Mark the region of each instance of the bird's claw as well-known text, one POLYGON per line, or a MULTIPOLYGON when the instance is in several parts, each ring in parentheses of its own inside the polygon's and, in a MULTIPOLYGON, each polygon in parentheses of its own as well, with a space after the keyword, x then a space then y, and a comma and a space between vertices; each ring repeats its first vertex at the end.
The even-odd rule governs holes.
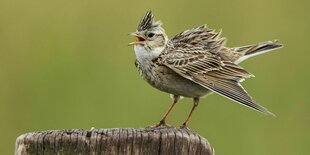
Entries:
POLYGON ((173 128, 173 126, 165 123, 165 121, 161 120, 158 124, 149 126, 146 128, 173 128))
POLYGON ((182 124, 180 127, 180 129, 190 130, 190 128, 188 128, 186 124, 182 124))

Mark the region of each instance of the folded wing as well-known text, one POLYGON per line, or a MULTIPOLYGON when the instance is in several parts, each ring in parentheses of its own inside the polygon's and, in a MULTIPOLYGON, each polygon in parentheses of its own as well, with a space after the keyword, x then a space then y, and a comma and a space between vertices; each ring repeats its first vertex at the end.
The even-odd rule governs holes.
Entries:
POLYGON ((221 40, 218 34, 215 38, 219 39, 211 42, 206 39, 201 42, 202 38, 208 38, 207 36, 201 37, 197 36, 193 38, 200 40, 197 43, 200 46, 194 46, 193 41, 187 41, 186 37, 195 36, 195 34, 208 34, 208 29, 204 27, 203 30, 207 32, 200 32, 195 31, 192 33, 188 30, 178 35, 171 40, 171 44, 167 51, 162 53, 159 57, 158 60, 159 63, 168 67, 183 77, 190 80, 215 92, 221 95, 239 103, 253 109, 263 113, 272 115, 272 113, 262 106, 256 103, 249 95, 240 84, 245 78, 253 77, 253 75, 245 70, 241 67, 231 62, 226 60, 222 60, 218 53, 218 52, 223 46, 223 41, 218 40, 221 40))

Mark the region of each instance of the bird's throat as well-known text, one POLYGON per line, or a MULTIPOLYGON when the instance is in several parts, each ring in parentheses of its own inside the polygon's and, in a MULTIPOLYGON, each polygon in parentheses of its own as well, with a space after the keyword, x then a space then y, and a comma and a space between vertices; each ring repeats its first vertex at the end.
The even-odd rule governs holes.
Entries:
POLYGON ((136 56, 137 60, 142 63, 145 62, 151 61, 156 58, 165 50, 165 46, 153 48, 152 49, 148 49, 143 46, 139 45, 135 45, 134 48, 134 49, 136 56))

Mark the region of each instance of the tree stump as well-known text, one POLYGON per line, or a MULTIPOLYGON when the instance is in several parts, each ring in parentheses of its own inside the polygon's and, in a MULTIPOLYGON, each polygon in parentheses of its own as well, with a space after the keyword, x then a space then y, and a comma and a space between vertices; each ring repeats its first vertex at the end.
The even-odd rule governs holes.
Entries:
POLYGON ((22 135, 17 138, 16 143, 15 154, 18 155, 43 154, 87 154, 96 155, 94 154, 112 155, 116 154, 123 155, 123 154, 130 155, 203 155, 214 155, 214 151, 206 139, 191 131, 182 129, 170 128, 159 128, 154 129, 142 128, 138 129, 130 128, 116 128, 112 129, 96 129, 84 130, 80 129, 62 130, 54 130, 48 131, 27 133, 22 135))

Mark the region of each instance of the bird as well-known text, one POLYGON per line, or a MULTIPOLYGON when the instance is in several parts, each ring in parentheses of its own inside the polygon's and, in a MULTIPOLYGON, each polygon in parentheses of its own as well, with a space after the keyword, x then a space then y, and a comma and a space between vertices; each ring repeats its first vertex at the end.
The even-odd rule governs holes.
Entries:
POLYGON ((170 40, 166 34, 161 21, 155 21, 152 11, 148 11, 141 20, 135 32, 129 34, 137 39, 134 42, 130 43, 134 48, 136 58, 135 65, 143 79, 152 86, 161 91, 171 94, 173 100, 171 105, 158 123, 151 127, 172 127, 166 123, 166 119, 169 114, 181 97, 193 98, 193 105, 189 114, 180 128, 188 128, 188 123, 192 115, 199 103, 201 97, 214 93, 220 95, 247 107, 267 115, 274 115, 273 113, 253 100, 252 98, 242 86, 240 83, 246 79, 254 76, 238 64, 249 58, 283 47, 277 40, 267 41, 251 45, 230 48, 226 46, 226 38, 221 37, 221 31, 218 32, 204 25, 194 28, 186 30, 176 35, 170 40))

